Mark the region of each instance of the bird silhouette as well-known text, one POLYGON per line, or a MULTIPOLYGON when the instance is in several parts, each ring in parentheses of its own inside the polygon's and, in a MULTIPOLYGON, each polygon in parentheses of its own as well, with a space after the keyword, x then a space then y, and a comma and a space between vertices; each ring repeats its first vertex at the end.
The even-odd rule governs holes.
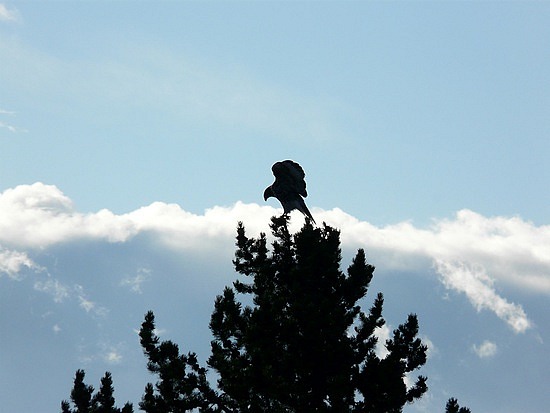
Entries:
POLYGON ((295 209, 301 212, 315 224, 315 220, 306 205, 303 198, 307 197, 305 178, 305 173, 302 167, 297 163, 291 160, 285 160, 276 163, 272 166, 272 170, 275 180, 272 185, 266 188, 264 192, 264 199, 266 202, 268 198, 273 197, 279 200, 284 210, 284 214, 288 214, 295 209))

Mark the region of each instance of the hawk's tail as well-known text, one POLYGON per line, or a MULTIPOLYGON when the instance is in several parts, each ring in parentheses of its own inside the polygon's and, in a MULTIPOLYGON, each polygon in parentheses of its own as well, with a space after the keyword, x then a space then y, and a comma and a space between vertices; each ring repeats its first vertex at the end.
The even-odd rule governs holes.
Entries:
POLYGON ((300 208, 297 208, 316 225, 316 222, 311 213, 307 207, 303 199, 300 199, 300 208))

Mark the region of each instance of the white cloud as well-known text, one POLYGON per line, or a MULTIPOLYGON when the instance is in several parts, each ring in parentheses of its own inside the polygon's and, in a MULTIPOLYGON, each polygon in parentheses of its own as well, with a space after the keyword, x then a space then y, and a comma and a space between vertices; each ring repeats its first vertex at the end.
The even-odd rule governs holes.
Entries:
POLYGON ((89 300, 85 297, 83 295, 79 295, 78 298, 78 300, 80 307, 81 308, 88 313, 91 311, 95 308, 95 304, 94 302, 89 300))
POLYGON ((114 345, 102 340, 95 343, 84 342, 79 346, 78 350, 80 354, 78 358, 80 363, 87 364, 96 363, 98 360, 111 365, 119 364, 122 362, 124 345, 121 343, 114 345))
POLYGON ((522 333, 532 326, 523 309, 520 305, 510 303, 505 299, 497 294, 493 286, 494 280, 488 276, 483 268, 473 268, 467 264, 461 263, 453 263, 441 261, 436 261, 436 267, 437 271, 441 276, 443 283, 446 287, 466 294, 470 301, 478 311, 484 309, 488 309, 492 311, 500 318, 507 322, 512 329, 517 333, 522 333))
POLYGON ((427 358, 429 359, 433 357, 438 354, 438 349, 430 338, 424 335, 421 335, 420 337, 424 345, 426 345, 428 349, 427 352, 427 358))
POLYGON ((102 210, 93 214, 84 214, 74 211, 71 200, 67 197, 56 187, 38 182, 32 185, 22 185, 6 190, 0 194, 0 242, 12 245, 19 245, 33 248, 46 246, 79 238, 88 238, 105 239, 111 242, 123 241, 138 231, 125 216, 116 216, 108 210, 102 210))
POLYGON ((97 357, 101 359, 106 363, 111 365, 120 364, 123 359, 123 350, 124 346, 122 343, 114 344, 109 343, 101 340, 98 344, 99 349, 99 353, 97 357))
POLYGON ((84 287, 78 284, 68 285, 61 282, 48 274, 46 279, 36 279, 33 285, 34 290, 50 295, 55 303, 61 303, 67 300, 75 300, 78 302, 78 306, 87 313, 104 318, 108 314, 108 309, 91 300, 85 292, 84 287))
POLYGON ((122 360, 122 356, 116 349, 112 348, 110 350, 105 353, 103 357, 104 361, 108 363, 109 364, 119 364, 122 360))
POLYGON ((95 308, 95 303, 89 300, 82 295, 79 295, 78 298, 80 307, 84 309, 85 311, 89 313, 91 311, 95 308))
POLYGON ((375 350, 376 355, 381 359, 386 357, 389 353, 386 347, 386 341, 390 339, 392 331, 388 325, 384 324, 383 326, 377 327, 374 331, 374 336, 378 339, 375 350))
POLYGON ((20 279, 21 275, 20 273, 23 268, 26 268, 39 270, 39 268, 28 256, 25 252, 22 252, 4 249, 0 245, 0 277, 2 273, 13 279, 20 279))
POLYGON ((550 243, 550 226, 536 226, 517 217, 484 217, 470 210, 460 210, 454 219, 435 221, 431 227, 426 229, 415 228, 410 221, 379 228, 365 222, 361 222, 337 209, 319 213, 326 221, 341 228, 343 242, 349 246, 365 246, 372 256, 376 256, 378 265, 399 270, 426 271, 427 264, 431 262, 446 287, 464 293, 478 310, 488 309, 507 322, 516 333, 523 332, 533 326, 520 305, 511 303, 497 293, 494 283, 506 283, 529 293, 550 295, 550 255, 547 247, 550 243))
MULTIPOLYGON (((468 210, 459 211, 453 219, 435 221, 430 228, 418 228, 408 221, 378 228, 367 222, 362 222, 338 209, 326 210, 312 209, 318 222, 325 221, 341 230, 343 247, 353 249, 363 246, 371 257, 376 257, 374 264, 389 270, 406 270, 410 273, 435 271, 446 287, 466 295, 475 308, 490 310, 511 326, 515 332, 522 332, 533 325, 519 304, 511 303, 497 292, 495 284, 505 283, 529 293, 550 295, 550 226, 538 226, 517 217, 485 217, 468 210)), ((138 234, 147 234, 165 246, 178 251, 189 251, 211 258, 213 251, 224 259, 232 257, 236 223, 243 220, 249 235, 255 236, 262 232, 269 232, 269 218, 282 211, 271 207, 238 202, 231 206, 210 208, 201 215, 189 213, 178 205, 156 202, 126 214, 117 215, 105 209, 94 213, 82 213, 75 210, 71 200, 54 186, 37 183, 31 185, 21 185, 0 193, 0 243, 5 246, 19 249, 40 248, 81 239, 103 240, 109 242, 126 242, 138 234)), ((12 276, 23 266, 33 266, 26 254, 0 251, 0 269, 12 276)), ((123 280, 123 284, 138 292, 147 275, 138 273, 135 277, 123 280)), ((80 305, 87 311, 92 311, 94 303, 82 295, 80 305)), ((293 215, 291 229, 297 230, 303 221, 301 215, 293 215)))
POLYGON ((458 211, 454 219, 439 220, 427 229, 416 228, 409 221, 378 228, 366 222, 362 222, 338 209, 322 212, 322 218, 341 229, 343 242, 351 246, 364 245, 380 254, 376 256, 383 259, 384 264, 396 269, 408 269, 422 267, 428 262, 442 261, 447 262, 464 262, 474 266, 480 266, 497 279, 534 292, 550 294, 550 255, 547 247, 550 243, 550 225, 538 226, 517 217, 496 217, 488 218, 469 210, 458 211))
POLYGON ((497 345, 491 341, 485 340, 479 346, 475 345, 472 346, 472 350, 476 353, 479 358, 489 358, 495 356, 497 352, 497 345))
POLYGON ((164 244, 179 249, 204 250, 225 244, 226 239, 233 239, 237 221, 245 220, 249 229, 256 232, 268 230, 269 217, 277 212, 274 208, 238 202, 231 207, 214 207, 205 211, 204 215, 198 215, 187 212, 177 205, 157 202, 127 214, 117 215, 105 209, 92 213, 84 214, 74 210, 71 200, 56 187, 38 182, 31 185, 21 185, 0 193, 0 242, 5 245, 20 246, 28 248, 40 248, 77 239, 96 239, 111 242, 124 242, 140 233, 155 234, 164 244))
POLYGON ((6 21, 8 22, 13 21, 17 21, 19 18, 19 12, 15 9, 9 9, 2 3, 0 3, 0 21, 6 21))

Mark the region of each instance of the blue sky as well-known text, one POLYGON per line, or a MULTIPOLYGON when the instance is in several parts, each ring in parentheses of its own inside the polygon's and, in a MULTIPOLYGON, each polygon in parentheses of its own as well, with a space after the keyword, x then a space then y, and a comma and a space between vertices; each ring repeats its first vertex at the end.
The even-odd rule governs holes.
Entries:
MULTIPOLYGON (((406 412, 442 412, 447 398, 453 396, 476 412, 539 412, 548 407, 550 259, 549 167, 550 145, 550 2, 59 2, 9 1, 0 3, 0 395, 5 412, 47 412, 59 410, 59 401, 68 397, 75 369, 84 367, 96 388, 104 371, 113 372, 117 400, 137 403, 149 378, 136 334, 145 312, 153 309, 163 336, 206 359, 209 348, 208 322, 215 296, 236 277, 231 265, 236 224, 241 219, 252 235, 267 230, 269 217, 282 211, 276 201, 263 202, 263 189, 272 182, 271 166, 276 160, 295 159, 306 169, 310 208, 317 221, 341 228, 345 268, 356 248, 364 248, 377 270, 365 307, 369 307, 377 290, 386 294, 385 315, 391 329, 405 320, 408 312, 418 313, 422 337, 430 344, 430 358, 422 372, 428 376, 429 394, 406 412)), ((299 215, 293 215, 294 231, 304 222, 299 215)))

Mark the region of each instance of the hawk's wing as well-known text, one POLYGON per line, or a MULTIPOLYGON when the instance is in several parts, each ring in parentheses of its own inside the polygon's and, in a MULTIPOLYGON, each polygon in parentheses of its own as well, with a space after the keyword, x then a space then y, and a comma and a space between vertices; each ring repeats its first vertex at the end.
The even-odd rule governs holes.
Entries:
POLYGON ((286 191, 295 192, 306 198, 307 196, 305 177, 305 173, 302 167, 297 163, 291 160, 287 160, 283 161, 277 162, 272 166, 272 171, 275 177, 277 186, 284 187, 286 191))

